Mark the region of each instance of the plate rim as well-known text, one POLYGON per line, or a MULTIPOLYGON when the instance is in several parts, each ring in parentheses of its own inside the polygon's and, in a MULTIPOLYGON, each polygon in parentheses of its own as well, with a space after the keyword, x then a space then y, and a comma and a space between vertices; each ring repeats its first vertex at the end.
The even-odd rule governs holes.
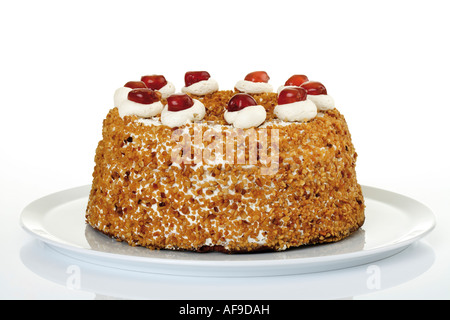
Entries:
POLYGON ((409 236, 402 240, 385 246, 334 255, 328 255, 316 257, 302 257, 286 259, 275 259, 269 260, 265 259, 249 260, 207 260, 185 259, 167 259, 159 257, 146 257, 107 252, 81 247, 56 238, 45 229, 40 221, 40 229, 33 229, 32 221, 36 222, 33 227, 39 226, 39 220, 37 216, 46 214, 35 210, 48 200, 54 200, 53 203, 64 204, 64 196, 71 195, 71 200, 76 200, 89 195, 85 192, 90 190, 90 184, 55 192, 34 200, 23 209, 19 221, 21 227, 30 235, 57 249, 61 249, 65 252, 57 251, 63 253, 73 253, 96 258, 104 258, 114 262, 141 263, 157 266, 202 267, 202 268, 221 267, 231 268, 252 267, 270 268, 282 266, 288 268, 293 266, 323 263, 342 262, 358 258, 362 259, 371 256, 376 257, 383 255, 380 259, 393 255, 405 249, 410 245, 430 233, 436 227, 436 219, 434 213, 422 203, 405 195, 379 188, 365 185, 361 185, 365 197, 375 193, 388 194, 392 197, 404 199, 418 208, 415 213, 420 212, 422 220, 427 222, 427 227, 417 234, 409 236))

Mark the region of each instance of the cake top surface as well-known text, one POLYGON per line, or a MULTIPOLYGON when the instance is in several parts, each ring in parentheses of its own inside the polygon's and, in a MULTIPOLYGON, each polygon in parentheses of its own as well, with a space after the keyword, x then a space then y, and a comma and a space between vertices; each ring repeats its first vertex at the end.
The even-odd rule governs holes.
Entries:
POLYGON ((218 82, 206 71, 187 71, 184 77, 184 86, 177 92, 175 86, 162 75, 143 75, 140 80, 129 81, 115 91, 114 98, 114 107, 118 108, 120 117, 134 116, 144 120, 143 123, 154 125, 163 125, 174 128, 198 121, 206 121, 216 124, 229 125, 243 129, 258 127, 269 121, 276 121, 280 123, 307 122, 313 119, 321 112, 334 109, 334 101, 323 84, 317 81, 310 81, 306 75, 296 74, 289 77, 275 92, 271 83, 269 75, 264 71, 249 72, 243 79, 237 81, 233 90, 219 90, 218 82))

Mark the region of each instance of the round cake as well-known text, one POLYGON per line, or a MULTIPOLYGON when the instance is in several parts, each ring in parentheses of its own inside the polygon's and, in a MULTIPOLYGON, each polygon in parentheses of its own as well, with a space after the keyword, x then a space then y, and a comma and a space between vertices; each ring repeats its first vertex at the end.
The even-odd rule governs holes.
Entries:
POLYGON ((96 151, 92 185, 86 212, 86 222, 95 229, 120 241, 153 249, 186 250, 200 252, 217 251, 230 253, 281 250, 300 246, 343 240, 364 224, 364 198, 356 177, 355 166, 357 157, 345 119, 335 107, 333 100, 322 83, 310 80, 304 75, 294 75, 274 92, 265 71, 252 72, 237 82, 233 90, 219 90, 217 82, 205 71, 192 71, 185 74, 185 86, 177 93, 173 84, 160 75, 143 76, 140 81, 131 81, 115 91, 114 104, 103 123, 103 135, 96 151))

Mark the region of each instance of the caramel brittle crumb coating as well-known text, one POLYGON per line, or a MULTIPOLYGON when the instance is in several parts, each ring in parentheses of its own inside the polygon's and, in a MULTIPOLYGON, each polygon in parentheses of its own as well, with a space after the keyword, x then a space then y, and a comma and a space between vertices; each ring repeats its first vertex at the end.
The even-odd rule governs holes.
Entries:
MULTIPOLYGON (((172 138, 177 131, 166 126, 144 124, 134 116, 120 117, 116 108, 110 110, 103 124, 103 138, 99 143, 96 152, 92 187, 86 213, 86 221, 94 228, 121 241, 150 248, 199 251, 247 252, 262 250, 282 250, 303 245, 338 241, 348 236, 364 224, 364 200, 361 189, 356 179, 355 165, 357 157, 345 119, 337 109, 325 112, 307 123, 280 124, 273 120, 273 109, 276 104, 276 92, 252 96, 268 110, 265 129, 278 129, 278 168, 271 174, 261 174, 262 164, 253 165, 224 163, 220 161, 195 163, 175 162, 174 152, 180 139, 172 138)), ((208 109, 204 124, 199 126, 204 134, 209 130, 211 120, 224 132, 231 132, 235 128, 225 125, 223 118, 224 106, 235 92, 231 91, 221 91, 199 98, 208 109)), ((194 124, 183 126, 184 139, 195 136, 194 124)), ((204 150, 208 148, 209 141, 200 141, 199 149, 204 150)), ((248 148, 244 159, 249 160, 248 148)))

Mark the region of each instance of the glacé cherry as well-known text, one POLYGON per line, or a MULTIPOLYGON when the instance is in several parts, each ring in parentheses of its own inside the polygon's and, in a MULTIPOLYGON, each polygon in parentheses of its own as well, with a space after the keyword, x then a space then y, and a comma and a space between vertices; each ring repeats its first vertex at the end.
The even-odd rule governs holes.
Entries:
POLYGON ((167 81, 163 75, 147 75, 141 77, 141 81, 143 81, 146 85, 149 88, 153 90, 159 90, 167 84, 167 81))
POLYGON ((300 87, 297 87, 293 88, 286 88, 281 91, 278 97, 278 105, 280 105, 292 103, 306 100, 307 96, 307 91, 304 89, 300 87))
POLYGON ((155 102, 160 101, 160 94, 150 89, 146 88, 136 88, 138 89, 134 89, 128 93, 128 100, 142 104, 151 104, 155 102))
POLYGON ((128 81, 124 86, 132 89, 141 88, 147 88, 146 84, 144 82, 140 81, 128 81))
POLYGON ((301 87, 305 89, 309 95, 316 95, 327 94, 327 91, 325 87, 322 83, 315 81, 309 81, 302 84, 301 87))
POLYGON ((268 72, 262 71, 257 71, 247 74, 246 76, 244 79, 244 80, 254 82, 261 82, 266 83, 268 82, 270 78, 267 73, 268 72))
POLYGON ((189 108, 193 106, 194 102, 192 98, 188 95, 183 93, 175 93, 177 94, 173 94, 167 98, 168 108, 169 111, 181 111, 189 108))
POLYGON ((292 76, 285 82, 285 86, 296 86, 298 87, 302 84, 310 80, 308 78, 306 75, 297 74, 292 76))

